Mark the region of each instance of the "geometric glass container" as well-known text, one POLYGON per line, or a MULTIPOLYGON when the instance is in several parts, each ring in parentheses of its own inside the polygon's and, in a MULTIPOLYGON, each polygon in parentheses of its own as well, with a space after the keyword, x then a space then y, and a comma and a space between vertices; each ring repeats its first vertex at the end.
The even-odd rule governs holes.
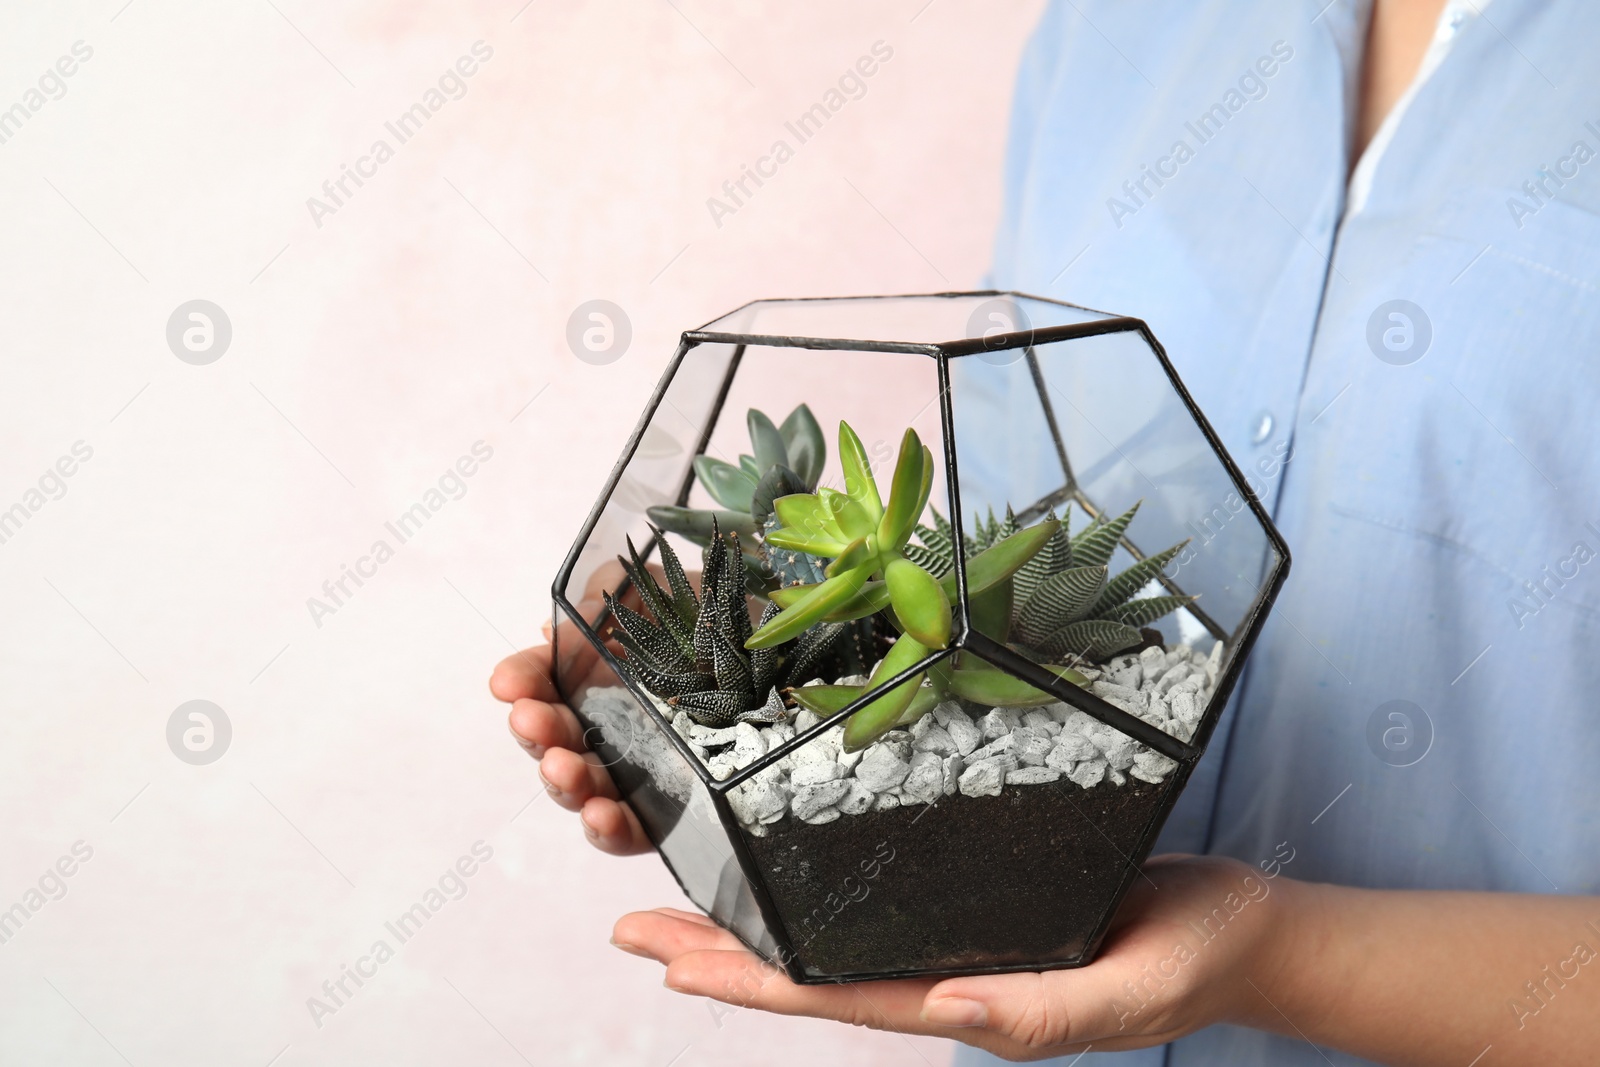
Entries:
MULTIPOLYGON (((553 584, 556 681, 599 756, 688 898, 798 983, 1048 969, 1088 964, 1208 741, 1290 565, 1286 545, 1143 322, 1019 293, 980 292, 909 296, 757 301, 686 333, 553 584), (815 709, 800 677, 757 695, 744 720, 697 721, 637 663, 626 633, 663 612, 639 578, 664 591, 674 557, 709 605, 711 580, 699 573, 710 539, 684 515, 719 515, 718 534, 739 533, 752 629, 787 581, 775 571, 777 514, 739 480, 764 474, 751 451, 757 410, 777 421, 801 404, 827 436, 846 423, 886 501, 907 426, 928 446, 920 541, 903 551, 942 583, 950 601, 948 642, 876 671, 902 629, 898 603, 852 625, 861 664, 816 676, 834 703, 815 709), (850 720, 912 690, 928 701, 850 752, 850 720), (1045 546, 999 585, 985 549, 1032 529, 1045 546), (1087 629, 1072 622, 1094 605, 1114 605, 1087 629), (1013 696, 985 701, 979 681, 1013 696)), ((789 457, 809 489, 857 491, 840 470, 844 452, 819 457, 799 415, 783 424, 789 457)), ((820 581, 832 552, 797 563, 820 581)))

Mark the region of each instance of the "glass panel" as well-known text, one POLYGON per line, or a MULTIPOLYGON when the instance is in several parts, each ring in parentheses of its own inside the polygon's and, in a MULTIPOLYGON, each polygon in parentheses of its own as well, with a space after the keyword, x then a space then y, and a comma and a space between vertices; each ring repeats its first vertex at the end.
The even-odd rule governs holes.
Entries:
POLYGON ((1034 298, 988 294, 959 294, 935 296, 758 301, 701 327, 707 332, 931 344, 982 335, 996 325, 995 313, 1011 324, 1021 315, 1025 322, 1008 327, 1022 329, 1097 321, 1109 317, 1103 313, 1034 298))
POLYGON ((776 948, 755 903, 709 789, 670 739, 670 728, 644 707, 564 610, 556 606, 556 655, 563 693, 585 728, 584 741, 599 757, 691 901, 736 932, 758 950, 771 954, 776 948))
POLYGON ((583 605, 588 622, 596 622, 601 606, 600 592, 614 590, 623 577, 615 559, 626 552, 627 537, 643 552, 651 535, 645 510, 651 506, 674 504, 687 479, 701 436, 711 419, 727 378, 737 346, 710 343, 692 348, 685 355, 655 410, 646 413, 643 433, 609 497, 603 501, 594 528, 582 542, 572 573, 562 588, 574 605, 583 605))

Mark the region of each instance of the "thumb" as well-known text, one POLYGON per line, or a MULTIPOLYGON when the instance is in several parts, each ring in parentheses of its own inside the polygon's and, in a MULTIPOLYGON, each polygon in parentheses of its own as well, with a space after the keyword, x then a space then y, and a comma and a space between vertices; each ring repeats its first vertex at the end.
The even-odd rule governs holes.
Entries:
POLYGON ((925 995, 921 1018, 933 1025, 966 1028, 979 1028, 1035 1049, 1086 1044, 1120 1032, 1116 994, 1102 977, 1087 970, 1008 974, 950 979, 936 985, 925 995))

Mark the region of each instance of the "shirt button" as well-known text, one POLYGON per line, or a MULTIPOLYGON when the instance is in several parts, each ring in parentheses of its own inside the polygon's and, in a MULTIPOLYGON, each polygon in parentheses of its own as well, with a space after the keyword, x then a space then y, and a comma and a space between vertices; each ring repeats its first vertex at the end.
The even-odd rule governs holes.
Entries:
POLYGON ((1250 440, 1252 445, 1259 445, 1266 441, 1273 429, 1275 424, 1272 414, 1262 409, 1251 421, 1251 436, 1250 440))

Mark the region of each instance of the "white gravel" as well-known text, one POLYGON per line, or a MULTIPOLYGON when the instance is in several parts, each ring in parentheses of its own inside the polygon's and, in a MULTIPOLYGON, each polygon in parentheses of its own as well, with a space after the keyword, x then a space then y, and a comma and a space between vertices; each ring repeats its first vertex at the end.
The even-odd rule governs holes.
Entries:
MULTIPOLYGON (((1060 703, 1032 709, 994 708, 971 713, 957 701, 948 701, 908 729, 895 730, 863 752, 842 753, 842 726, 836 726, 730 792, 729 803, 743 827, 757 836, 788 815, 815 825, 874 810, 934 803, 958 792, 968 797, 997 796, 1006 788, 1070 782, 1082 789, 1125 785, 1129 777, 1157 784, 1176 769, 1176 763, 1084 713, 1060 703)), ((1184 645, 1118 657, 1090 676, 1092 693, 1185 741, 1192 737, 1211 698, 1225 649, 1219 641, 1205 655, 1184 645)), ((666 740, 645 724, 628 690, 617 687, 591 690, 582 710, 669 794, 687 804, 696 794, 691 770, 666 740)), ((717 779, 724 779, 820 721, 814 714, 801 708, 790 722, 713 729, 694 723, 686 713, 658 705, 676 730, 717 779)), ((841 684, 861 684, 865 678, 840 679, 841 684)))

